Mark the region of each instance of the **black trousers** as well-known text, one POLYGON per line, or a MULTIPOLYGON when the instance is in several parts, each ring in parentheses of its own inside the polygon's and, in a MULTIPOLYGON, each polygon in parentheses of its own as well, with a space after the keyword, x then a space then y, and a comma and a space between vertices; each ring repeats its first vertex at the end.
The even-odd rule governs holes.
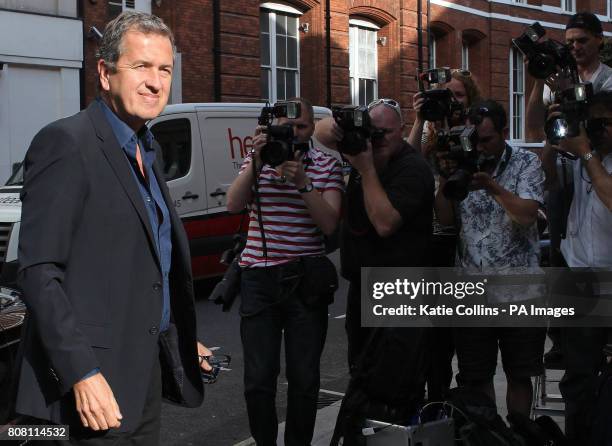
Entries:
POLYGON ((347 335, 348 353, 348 360, 349 370, 353 376, 358 360, 372 331, 372 327, 361 327, 361 289, 360 280, 350 280, 347 298, 347 306, 345 323, 345 327, 347 335))
POLYGON ((285 268, 279 267, 246 269, 242 274, 241 291, 243 302, 242 308, 256 308, 253 299, 266 304, 253 313, 242 316, 241 323, 241 336, 244 354, 244 387, 251 433, 258 446, 276 445, 278 430, 278 421, 275 402, 276 398, 277 379, 280 372, 280 354, 282 337, 285 342, 286 375, 288 384, 288 395, 284 443, 288 446, 301 446, 310 445, 314 430, 320 381, 320 359, 327 332, 327 302, 307 307, 299 298, 296 280, 283 280, 285 268))
POLYGON ((565 402, 565 426, 566 434, 571 444, 577 444, 585 445, 589 444, 592 422, 594 414, 595 394, 598 373, 603 363, 603 348, 606 343, 606 328, 600 327, 563 327, 560 331, 560 340, 566 371, 559 385, 560 390, 565 402))
POLYGON ((143 412, 142 419, 138 427, 133 432, 116 432, 115 430, 101 431, 94 431, 85 428, 81 425, 75 426, 70 426, 70 439, 51 442, 47 441, 43 442, 33 442, 28 444, 43 445, 54 444, 58 446, 100 446, 104 445, 123 446, 155 446, 159 445, 160 437, 160 422, 162 393, 161 372, 159 361, 155 361, 148 392, 143 412))

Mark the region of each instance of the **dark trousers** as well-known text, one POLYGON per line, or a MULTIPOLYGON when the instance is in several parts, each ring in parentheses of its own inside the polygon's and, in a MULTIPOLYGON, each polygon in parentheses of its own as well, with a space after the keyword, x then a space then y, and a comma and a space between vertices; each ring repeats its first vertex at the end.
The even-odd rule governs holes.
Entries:
MULTIPOLYGON (((81 425, 75 426, 70 426, 70 440, 60 440, 50 443, 59 446, 100 446, 104 445, 123 446, 154 446, 159 445, 160 435, 160 422, 162 393, 161 372, 159 361, 155 361, 150 384, 142 416, 142 420, 136 429, 131 432, 117 432, 113 430, 105 431, 94 431, 85 428, 81 425)), ((44 445, 48 445, 49 441, 41 442, 35 442, 27 444, 44 445)))
POLYGON ((559 385, 560 390, 565 402, 565 422, 566 434, 571 444, 588 444, 591 430, 595 400, 595 393, 598 373, 603 363, 603 348, 606 342, 606 328, 598 327, 563 327, 560 331, 560 338, 566 371, 559 385))
POLYGON ((241 291, 243 302, 242 308, 254 308, 252 302, 245 305, 244 299, 268 303, 253 314, 243 315, 241 322, 241 336, 244 354, 244 374, 245 396, 251 432, 258 446, 276 445, 278 422, 275 403, 277 380, 280 370, 280 360, 281 340, 284 334, 285 346, 286 374, 288 385, 288 395, 285 434, 285 446, 309 446, 313 436, 320 382, 320 358, 326 337, 328 320, 326 303, 310 306, 304 305, 298 295, 296 281, 284 281, 282 267, 248 269, 242 273, 241 291))
POLYGON ((360 355, 364 348, 372 331, 372 327, 361 327, 361 292, 360 279, 349 282, 347 301, 347 306, 345 323, 345 327, 347 335, 348 353, 348 359, 349 371, 353 376, 360 355))

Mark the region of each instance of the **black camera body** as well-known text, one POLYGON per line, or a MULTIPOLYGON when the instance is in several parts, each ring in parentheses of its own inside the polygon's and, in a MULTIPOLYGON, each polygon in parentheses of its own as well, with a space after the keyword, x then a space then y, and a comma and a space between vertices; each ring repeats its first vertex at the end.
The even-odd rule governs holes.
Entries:
POLYGON ((445 197, 452 200, 461 201, 467 197, 473 174, 481 170, 481 166, 482 158, 476 148, 478 138, 476 127, 472 125, 454 126, 447 131, 443 130, 439 131, 437 137, 438 141, 437 145, 438 151, 447 152, 443 158, 456 161, 458 165, 456 170, 448 177, 443 189, 443 193, 445 197))
POLYGON ((463 106, 454 97, 451 91, 447 88, 442 88, 439 86, 450 82, 452 78, 450 68, 438 68, 431 69, 419 74, 419 81, 428 83, 430 89, 423 91, 424 102, 421 109, 421 113, 424 119, 428 121, 440 121, 446 118, 452 118, 458 111, 463 116, 463 106))
POLYGON ((280 118, 285 117, 289 119, 298 119, 301 115, 301 103, 296 101, 290 101, 288 102, 279 102, 271 106, 267 106, 263 107, 258 120, 258 124, 262 126, 267 126, 265 132, 268 136, 268 140, 261 152, 261 158, 263 163, 273 167, 277 166, 288 160, 292 160, 296 151, 307 151, 309 147, 309 143, 296 143, 292 126, 288 124, 282 125, 272 125, 274 118, 280 118))
POLYGON ((593 90, 591 82, 579 83, 567 89, 555 93, 555 103, 560 104, 560 108, 561 116, 555 118, 547 121, 545 127, 546 138, 553 144, 557 144, 562 139, 566 137, 574 137, 579 135, 580 131, 580 123, 586 121, 588 114, 589 103, 593 95, 593 90))
POLYGON ((371 122, 367 107, 363 106, 337 106, 332 108, 332 114, 335 121, 344 133, 343 139, 337 143, 338 150, 342 153, 350 155, 354 155, 367 150, 367 141, 371 138, 374 131, 371 122))
POLYGON ((239 255, 245 247, 246 241, 244 235, 236 234, 233 238, 234 243, 233 247, 223 252, 220 262, 228 267, 221 281, 214 288, 209 297, 215 304, 222 305, 222 311, 226 312, 230 310, 240 290, 241 270, 240 266, 238 265, 239 255))
POLYGON ((521 36, 515 39, 512 39, 512 43, 522 52, 529 61, 528 70, 533 77, 540 79, 545 79, 556 73, 559 67, 562 71, 567 70, 571 73, 572 80, 576 81, 578 76, 573 73, 577 73, 576 63, 568 46, 557 41, 551 39, 544 41, 539 40, 546 34, 544 29, 537 21, 527 28, 521 36))

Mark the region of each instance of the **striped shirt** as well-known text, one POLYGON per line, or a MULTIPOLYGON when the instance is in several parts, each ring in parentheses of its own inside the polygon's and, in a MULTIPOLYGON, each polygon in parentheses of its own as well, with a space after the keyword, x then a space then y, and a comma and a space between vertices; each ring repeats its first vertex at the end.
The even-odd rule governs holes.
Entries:
MULTIPOLYGON (((246 247, 241 254, 240 267, 263 267, 286 263, 300 256, 321 255, 325 253, 322 233, 311 217, 305 202, 294 184, 289 182, 282 183, 280 176, 274 168, 264 164, 259 176, 258 188, 260 204, 262 209, 261 216, 264 228, 267 256, 264 257, 263 245, 255 200, 250 204, 249 225, 246 247)), ((332 190, 343 192, 344 188, 341 166, 337 159, 315 148, 310 148, 305 159, 305 172, 316 190, 320 193, 332 190)), ((251 169, 251 157, 247 155, 240 169, 240 175, 247 167, 251 169)))

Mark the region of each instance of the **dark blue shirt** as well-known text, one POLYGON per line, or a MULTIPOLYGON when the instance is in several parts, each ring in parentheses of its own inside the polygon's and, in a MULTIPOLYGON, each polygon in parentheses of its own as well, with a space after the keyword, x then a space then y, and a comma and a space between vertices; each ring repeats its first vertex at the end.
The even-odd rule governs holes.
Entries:
MULTIPOLYGON (((153 145, 153 135, 145 125, 137 134, 110 109, 102 100, 98 99, 113 131, 130 164, 147 212, 161 266, 163 280, 162 281, 163 298, 162 313, 160 323, 160 333, 168 329, 170 320, 170 304, 169 275, 171 264, 172 243, 171 238, 171 225, 169 211, 164 201, 159 184, 152 169, 156 157, 153 145), (136 143, 139 145, 146 177, 142 176, 136 158, 136 143)), ((133 266, 138 268, 138 264, 133 266)))

